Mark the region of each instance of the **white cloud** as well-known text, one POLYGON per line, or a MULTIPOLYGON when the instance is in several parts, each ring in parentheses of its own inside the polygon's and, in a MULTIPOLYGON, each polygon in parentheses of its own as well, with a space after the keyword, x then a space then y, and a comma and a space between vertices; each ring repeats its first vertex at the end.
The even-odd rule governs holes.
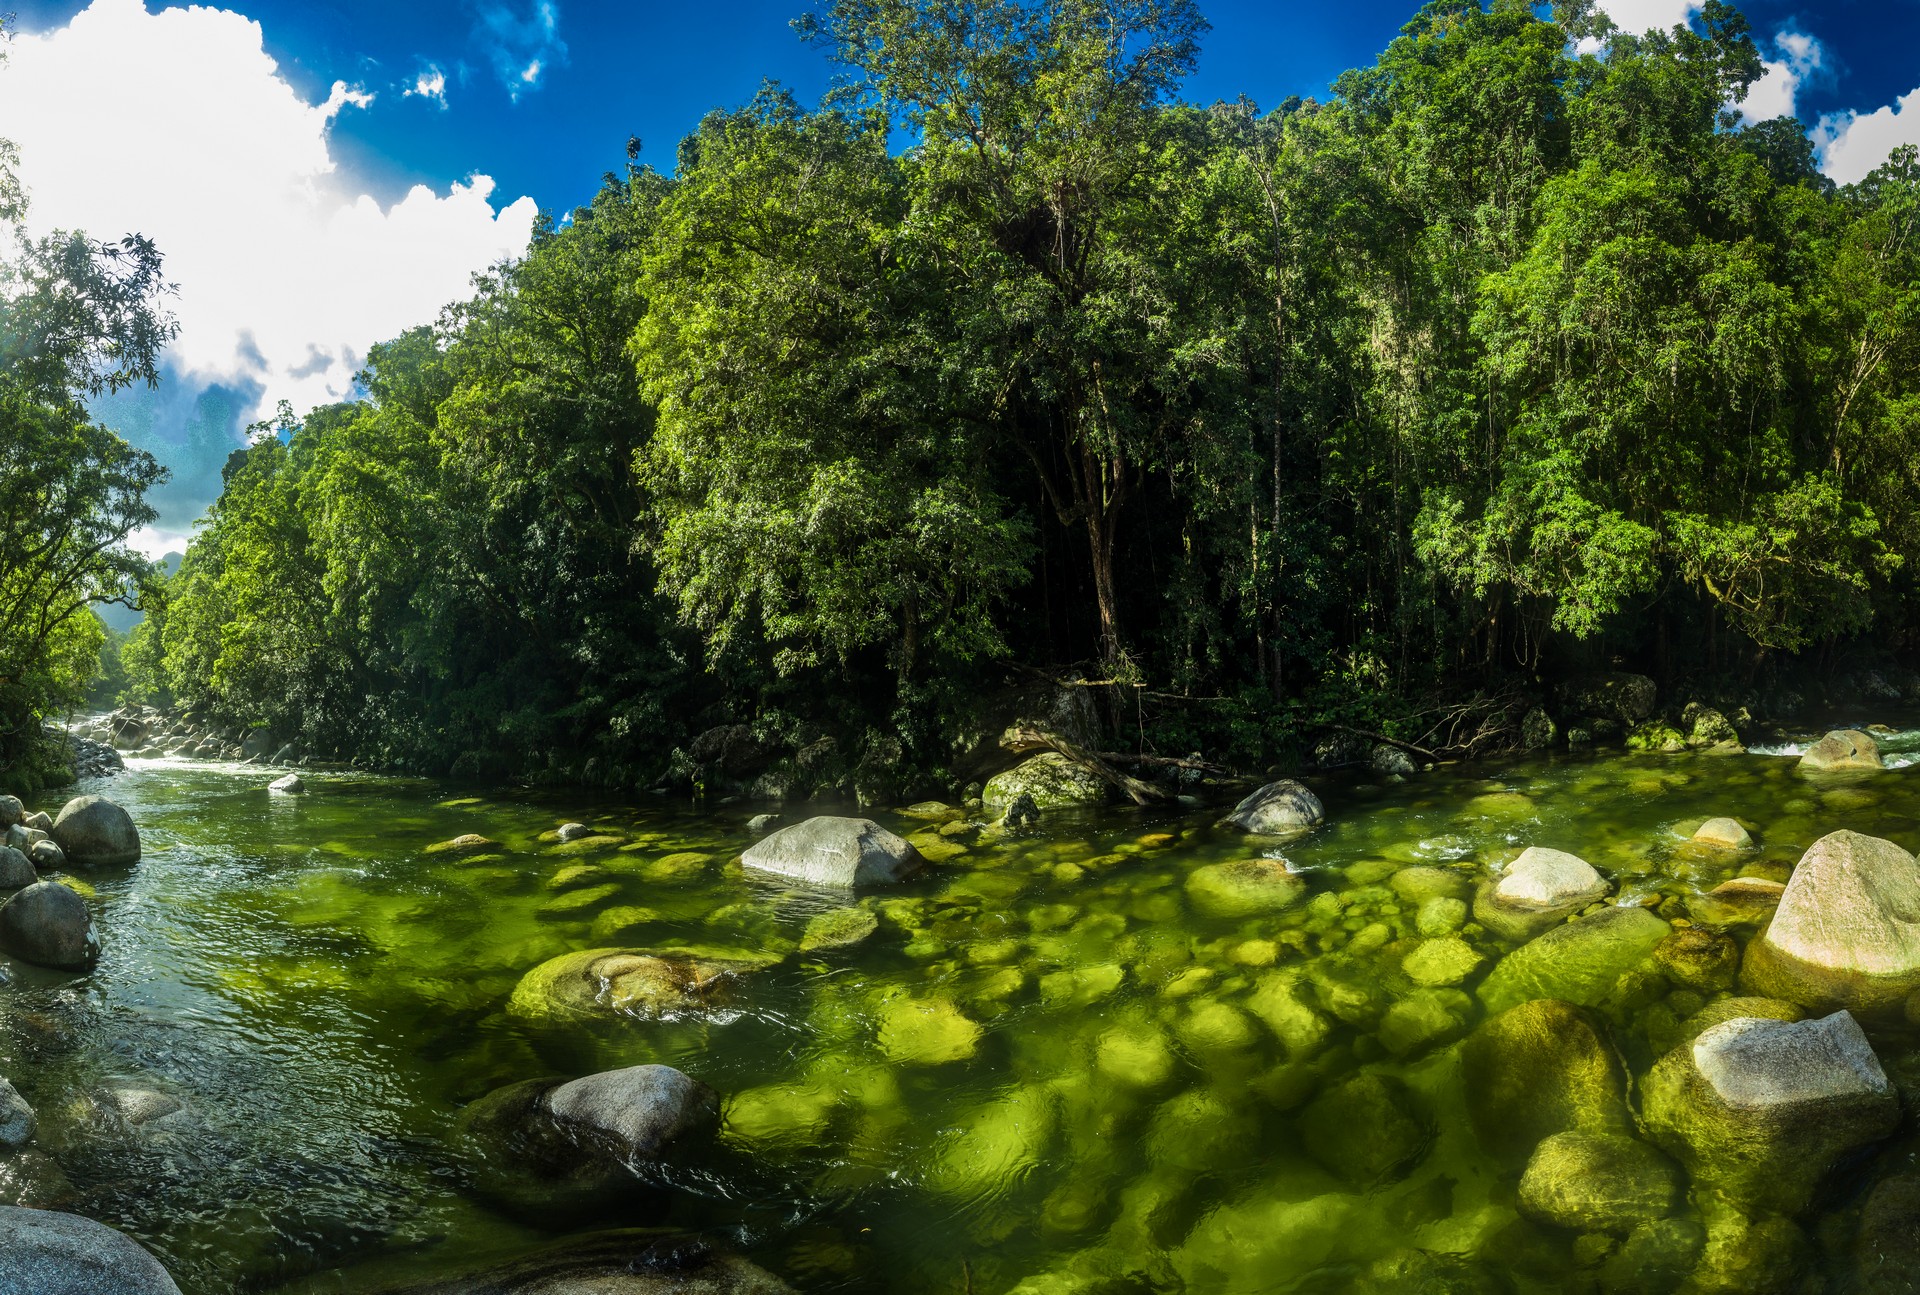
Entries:
POLYGON ((436 103, 442 109, 447 108, 445 74, 436 64, 429 64, 419 72, 413 85, 403 90, 403 97, 420 97, 436 103))
POLYGON ((302 99, 263 48, 261 26, 238 13, 202 7, 147 13, 139 0, 96 0, 65 27, 17 37, 0 72, 0 123, 19 147, 21 179, 29 186, 31 228, 83 228, 102 238, 135 229, 155 239, 181 292, 174 305, 183 327, 169 355, 171 369, 203 383, 220 382, 261 392, 263 411, 284 397, 300 409, 346 396, 368 345, 435 317, 442 305, 467 293, 470 273, 525 247, 537 206, 526 197, 495 211, 492 179, 478 174, 440 194, 422 185, 385 208, 338 168, 329 150, 329 126, 341 112, 373 103, 371 94, 337 82, 320 105, 302 99))
POLYGON ((1840 184, 1857 183, 1884 162, 1895 147, 1905 144, 1920 144, 1920 88, 1900 97, 1896 103, 1865 114, 1854 111, 1826 115, 1815 129, 1814 138, 1821 155, 1824 173, 1840 184))
POLYGON ((1749 90, 1745 100, 1740 106, 1748 123, 1795 115, 1798 91, 1826 67, 1826 50, 1816 38, 1797 31, 1785 30, 1774 35, 1773 44, 1777 58, 1763 60, 1764 74, 1749 90))
POLYGON ((1621 30, 1637 35, 1650 30, 1669 31, 1676 25, 1687 22, 1695 12, 1702 8, 1702 0, 1603 0, 1598 6, 1621 30))
POLYGON ((499 78, 515 102, 524 92, 537 87, 545 70, 565 62, 568 50, 565 42, 559 38, 559 11, 553 0, 535 0, 530 9, 523 14, 507 3, 488 3, 480 7, 476 38, 487 50, 499 78))

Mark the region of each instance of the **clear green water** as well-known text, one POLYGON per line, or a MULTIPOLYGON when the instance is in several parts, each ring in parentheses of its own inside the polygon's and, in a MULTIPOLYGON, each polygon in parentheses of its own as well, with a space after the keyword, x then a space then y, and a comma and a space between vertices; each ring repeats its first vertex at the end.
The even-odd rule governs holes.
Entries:
MULTIPOLYGON (((1735 874, 1783 878, 1809 842, 1843 826, 1920 847, 1920 766, 1848 781, 1809 782, 1784 758, 1601 755, 1436 771, 1400 785, 1328 784, 1329 827, 1284 849, 1314 892, 1287 913, 1232 919, 1199 910, 1184 885, 1194 868, 1259 853, 1204 814, 1052 815, 1036 835, 997 841, 966 835, 929 876, 879 898, 879 932, 853 950, 796 952, 809 919, 846 901, 742 874, 747 805, 698 814, 668 806, 525 796, 468 797, 422 782, 316 775, 306 797, 269 797, 260 771, 152 761, 97 786, 136 816, 147 857, 128 871, 90 874, 105 956, 89 977, 16 968, 0 1019, 0 1066, 42 1114, 42 1141, 73 1185, 72 1208, 126 1229, 162 1256, 188 1295, 260 1290, 352 1291, 364 1260, 429 1274, 553 1237, 473 1200, 449 1146, 462 1105, 513 1081, 657 1060, 685 1069, 733 1101, 728 1140, 686 1179, 666 1218, 578 1219, 579 1229, 658 1220, 717 1233, 802 1290, 1001 1292, 1407 1290, 1435 1253, 1448 1290, 1604 1289, 1606 1246, 1515 1221, 1516 1167, 1483 1155, 1466 1120, 1453 1041, 1485 1015, 1475 990, 1508 947, 1468 926, 1464 938, 1485 961, 1457 990, 1421 989, 1401 965, 1419 935, 1402 868, 1436 866, 1469 883, 1528 843, 1570 849, 1672 918, 1702 891, 1735 874), (744 949, 783 957, 707 1017, 531 1032, 504 1010, 521 974, 556 954, 610 945, 744 949), (1321 1098, 1356 1071, 1402 1079, 1421 1143, 1374 1181, 1356 1181, 1348 1116, 1321 1098), (77 1098, 110 1087, 156 1088, 185 1100, 182 1114, 113 1134, 73 1109, 77 1098), (1753 825, 1759 849, 1717 857, 1682 843, 1701 818, 1724 813, 1753 825), (422 847, 469 831, 504 842, 503 857, 477 863, 430 858, 422 847), (881 1032, 889 1014, 912 1010, 953 1060, 901 1061, 914 1036, 881 1032), (577 817, 621 842, 563 849, 539 835, 577 817)), ((1702 997, 1642 974, 1599 1005, 1636 1074, 1702 997)), ((1873 1037, 1897 1078, 1912 1041, 1880 1030, 1873 1037)))

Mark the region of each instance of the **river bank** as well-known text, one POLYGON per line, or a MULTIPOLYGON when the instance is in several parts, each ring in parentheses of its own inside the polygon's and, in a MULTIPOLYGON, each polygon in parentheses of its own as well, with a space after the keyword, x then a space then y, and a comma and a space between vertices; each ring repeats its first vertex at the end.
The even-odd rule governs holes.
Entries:
MULTIPOLYGON (((1003 834, 979 811, 890 808, 873 816, 927 853, 929 869, 897 887, 848 896, 741 869, 765 813, 812 813, 745 801, 702 811, 659 797, 632 803, 548 790, 465 796, 429 782, 305 770, 306 795, 273 795, 259 766, 136 757, 102 787, 141 824, 142 862, 88 874, 102 955, 86 977, 16 966, 0 1020, 4 1059, 71 1191, 63 1206, 122 1228, 161 1258, 186 1292, 391 1290, 559 1243, 595 1251, 606 1225, 644 1221, 695 1234, 801 1290, 1388 1289, 1433 1274, 1475 1289, 1672 1289, 1682 1277, 1757 1290, 1751 1262, 1853 1281, 1899 1178, 1905 1133, 1842 1168, 1843 1183, 1799 1205, 1732 1208, 1681 1170, 1628 1227, 1568 1228, 1522 1197, 1529 1157, 1501 1144, 1463 1075, 1479 1039, 1538 994, 1567 1003, 1618 1066, 1633 1144, 1676 1156, 1642 1127, 1649 1076, 1703 1018, 1747 998, 1740 966, 1759 929, 1739 892, 1777 895, 1810 847, 1836 829, 1920 842, 1920 786, 1912 769, 1804 773, 1787 754, 1576 752, 1442 768, 1410 778, 1348 773, 1310 780, 1328 821, 1308 836, 1266 845, 1216 826, 1221 806, 1043 810, 1037 830, 1003 834), (476 1168, 462 1120, 500 1090, 646 1064, 671 1065, 717 1094, 714 1140, 666 1171, 667 1195, 606 1213, 538 1201, 476 1168), (530 972, 595 948, 734 964, 712 994, 649 1010, 558 1020, 527 1009, 530 972), (1523 953, 1553 932, 1495 931, 1478 901, 1533 846, 1575 853, 1605 881, 1598 908, 1562 929, 1596 937, 1549 960, 1523 953), (99 1115, 128 1090, 162 1094, 179 1107, 140 1123, 99 1115), (1752 844, 1724 850, 1693 839, 1711 818, 1734 818, 1752 844), (1657 1241, 1672 1283, 1621 1285, 1657 1241), (1683 964, 1669 940, 1689 930, 1711 936, 1683 964), (431 851, 467 834, 493 845, 431 851)), ((1899 1013, 1865 1020, 1867 1039, 1894 1090, 1906 1088, 1914 1039, 1899 1013)), ((1920 733, 1882 733, 1892 764, 1911 761, 1920 733)), ((1622 1108, 1602 1091, 1588 1103, 1604 1125, 1622 1108)))

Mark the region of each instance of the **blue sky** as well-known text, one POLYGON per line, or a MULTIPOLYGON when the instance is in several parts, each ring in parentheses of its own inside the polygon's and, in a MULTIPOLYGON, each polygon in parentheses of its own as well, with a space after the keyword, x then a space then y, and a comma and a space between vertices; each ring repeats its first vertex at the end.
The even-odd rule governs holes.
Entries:
MULTIPOLYGON (((98 414, 176 468, 150 549, 176 547, 218 484, 218 463, 248 421, 284 396, 300 408, 345 394, 368 344, 433 316, 475 270, 520 246, 536 208, 563 211, 591 196, 602 172, 622 166, 628 136, 643 139, 643 160, 670 170, 676 144, 710 108, 741 104, 769 77, 814 100, 835 70, 788 26, 809 0, 740 0, 719 4, 590 3, 585 0, 430 0, 423 2, 236 0, 191 11, 154 0, 15 0, 18 34, 0 76, 0 136, 18 141, 38 223, 112 234, 133 227, 157 236, 181 284, 182 337, 170 362, 170 390, 106 404, 98 414)), ((1771 110, 1789 107, 1816 129, 1832 174, 1856 179, 1897 141, 1920 140, 1920 95, 1909 115, 1898 104, 1920 86, 1920 0, 1756 1, 1744 6, 1772 68, 1759 96, 1771 110)), ((1370 61, 1414 10, 1414 0, 1295 4, 1202 0, 1212 27, 1186 97, 1203 102, 1245 94, 1268 106, 1291 94, 1320 94, 1340 71, 1370 61)), ((1667 26, 1690 11, 1688 0, 1602 0, 1623 27, 1667 26)))

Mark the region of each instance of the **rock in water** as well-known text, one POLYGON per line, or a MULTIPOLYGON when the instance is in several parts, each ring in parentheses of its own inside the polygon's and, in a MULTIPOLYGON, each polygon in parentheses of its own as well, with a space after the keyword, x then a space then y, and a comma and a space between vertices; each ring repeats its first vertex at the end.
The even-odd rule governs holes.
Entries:
POLYGON ((1625 976, 1639 968, 1670 933, 1672 927, 1646 909, 1609 906, 1587 917, 1556 927, 1502 958, 1477 990, 1488 1011, 1496 1013, 1527 999, 1558 999, 1594 1008, 1605 1003, 1625 976))
POLYGON ((1299 902, 1306 895, 1307 885, 1285 860, 1261 858, 1207 865, 1190 872, 1185 883, 1186 894, 1195 907, 1212 916, 1236 919, 1281 911, 1299 902))
POLYGON ((1793 1022, 1743 1016, 1722 1023, 1666 1054, 1649 1073, 1642 1096, 1648 1133, 1688 1167, 1696 1182, 1746 1209, 1796 1213, 1807 1205, 1820 1181, 1843 1155, 1887 1136, 1899 1122, 1899 1101, 1870 1044, 1851 1014, 1843 1011, 1821 1019, 1793 1022))
POLYGON ((72 1214, 15 1207, 0 1207, 0 1290, 15 1295, 181 1295, 176 1285, 159 1261, 130 1238, 112 1228, 72 1214))
POLYGON ((1417 772, 1417 765, 1409 754, 1402 748, 1384 743, 1373 746, 1369 760, 1369 767, 1377 774, 1384 776, 1408 776, 1417 772))
POLYGON ((1757 993, 1821 1010, 1843 1007, 1865 1012, 1886 1011, 1901 1005, 1920 984, 1920 864, 1893 842, 1841 830, 1820 839, 1803 854, 1764 933, 1749 945, 1744 982, 1757 993))
POLYGON ((1545 998, 1523 1003, 1485 1022, 1460 1048, 1468 1110, 1475 1133, 1494 1156, 1517 1162, 1527 1157, 1542 1139, 1564 1130, 1631 1133, 1633 1123, 1626 1103, 1627 1083, 1625 1068, 1593 1017, 1571 1004, 1545 998))
POLYGON ((29 861, 37 871, 52 871, 64 869, 66 863, 66 857, 57 844, 50 840, 34 842, 27 854, 29 861))
POLYGON ((26 854, 10 846, 0 845, 0 890, 17 890, 34 884, 38 879, 38 873, 26 854))
POLYGON ((1689 838, 1696 844, 1712 848, 1729 849, 1745 849, 1753 846, 1753 840, 1747 829, 1734 819, 1727 817, 1717 817, 1706 820, 1689 838))
POLYGON ((137 862, 141 856, 140 839, 132 819, 122 807, 99 796, 83 796, 70 801, 63 807, 50 832, 52 839, 60 846, 68 861, 76 866, 120 866, 137 862))
POLYGON ((0 1148, 17 1148, 28 1142, 34 1133, 36 1122, 35 1113, 8 1080, 0 1077, 0 1148))
POLYGON ((1223 826, 1258 835, 1294 835, 1308 830, 1326 821, 1324 807, 1318 797, 1307 787, 1295 780, 1282 780, 1264 786, 1241 801, 1222 821, 1223 826))
POLYGON ((1808 748, 1796 766, 1804 771, 1849 770, 1877 770, 1885 767, 1876 742, 1870 735, 1857 730, 1838 730, 1829 733, 1808 748))
POLYGON ((431 844, 425 847, 423 853, 430 855, 449 856, 459 858, 496 852, 503 848, 499 842, 475 833, 466 833, 446 841, 431 844))
POLYGON ((748 833, 757 837, 765 835, 778 826, 780 815, 772 813, 764 813, 755 816, 748 820, 746 827, 748 833))
POLYGON ((1030 796, 1037 807, 1044 809, 1106 804, 1111 790, 1098 775, 1057 752, 1048 751, 1035 755, 1014 768, 997 774, 985 784, 981 794, 983 804, 993 807, 1011 806, 1022 796, 1030 796))
POLYGON ((1570 915, 1606 896, 1610 887, 1605 878, 1578 856, 1558 850, 1534 846, 1528 848, 1498 877, 1483 884, 1475 895, 1474 916, 1487 928, 1506 939, 1525 940, 1561 922, 1570 915))
POLYGON ((35 964, 66 970, 83 971, 91 968, 98 959, 99 944, 84 900, 72 890, 53 881, 41 881, 20 890, 0 906, 0 950, 35 964))
POLYGON ((292 795, 304 793, 307 789, 302 779, 296 774, 290 773, 276 780, 269 784, 269 792, 292 795))
POLYGON ((528 972, 517 985, 508 1003, 510 1013, 539 1025, 628 1016, 655 1018, 703 1012, 727 1000, 738 977, 776 961, 760 963, 673 950, 654 952, 613 948, 584 950, 554 958, 528 972))
POLYGON ((1652 1147, 1624 1134, 1568 1130, 1545 1137, 1532 1154, 1519 1186, 1518 1207, 1523 1216, 1578 1232, 1604 1232, 1625 1236, 1642 1224, 1655 1222, 1671 1214, 1681 1199, 1682 1187, 1677 1167, 1652 1147))
POLYGON ((671 1066, 647 1064, 596 1074, 559 1085, 545 1095, 543 1106, 550 1115, 564 1125, 587 1130, 616 1142, 623 1156, 652 1159, 669 1145, 716 1126, 719 1100, 712 1089, 671 1066))
POLYGON ((568 843, 591 835, 591 830, 587 825, 577 822, 568 822, 561 825, 556 831, 556 838, 563 843, 568 843))
POLYGON ((797 881, 850 888, 862 885, 896 884, 925 866, 925 860, 911 844, 871 820, 845 817, 819 816, 773 833, 745 851, 741 860, 747 868, 781 875, 797 881))
POLYGON ((1301 1126, 1306 1150, 1327 1170, 1356 1188, 1369 1188, 1405 1177, 1426 1153, 1434 1138, 1432 1122, 1411 1091, 1397 1079, 1362 1071, 1319 1097, 1304 1113, 1301 1126))

